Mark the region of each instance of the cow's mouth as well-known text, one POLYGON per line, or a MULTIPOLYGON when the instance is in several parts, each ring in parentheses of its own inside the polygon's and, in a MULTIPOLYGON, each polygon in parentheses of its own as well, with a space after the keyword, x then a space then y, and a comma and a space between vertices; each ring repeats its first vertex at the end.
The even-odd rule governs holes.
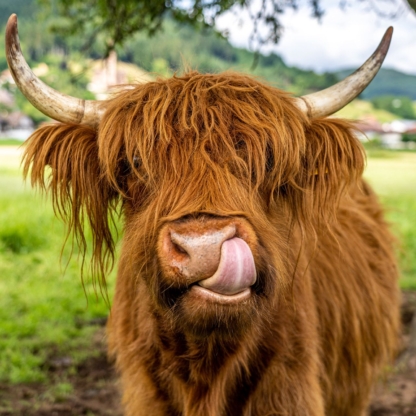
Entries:
MULTIPOLYGON (((257 271, 252 250, 253 241, 243 238, 247 236, 240 233, 218 243, 211 237, 212 245, 207 244, 204 249, 191 251, 190 261, 185 259, 180 273, 169 275, 174 278, 179 276, 179 285, 172 284, 166 288, 167 278, 161 280, 162 285, 158 285, 160 298, 172 313, 172 325, 178 326, 181 331, 186 331, 202 338, 213 333, 235 337, 251 325, 264 296, 266 282, 263 263, 260 258, 257 271), (197 273, 186 273, 191 270, 197 273), (190 263, 192 267, 185 268, 190 263), (204 257, 206 249, 208 255, 204 257)), ((173 267, 166 267, 167 272, 176 271, 173 267)))
POLYGON ((211 277, 201 280, 191 287, 192 294, 208 301, 224 304, 229 304, 243 301, 249 298, 251 294, 251 287, 256 281, 256 270, 253 256, 249 246, 243 239, 236 237, 225 241, 222 245, 220 262, 216 271, 211 277))
POLYGON ((218 293, 195 284, 191 286, 190 293, 193 296, 197 297, 206 301, 224 305, 230 305, 242 302, 249 299, 251 295, 251 289, 247 288, 240 292, 236 294, 230 295, 226 295, 218 293))
POLYGON ((254 297, 251 295, 263 293, 264 283, 261 278, 262 274, 257 272, 254 258, 258 244, 254 233, 248 225, 241 219, 233 222, 227 219, 198 217, 197 219, 186 220, 170 223, 162 228, 157 248, 158 258, 161 272, 155 280, 160 300, 170 308, 182 307, 191 310, 195 308, 207 308, 211 309, 217 305, 233 305, 244 304, 254 297))

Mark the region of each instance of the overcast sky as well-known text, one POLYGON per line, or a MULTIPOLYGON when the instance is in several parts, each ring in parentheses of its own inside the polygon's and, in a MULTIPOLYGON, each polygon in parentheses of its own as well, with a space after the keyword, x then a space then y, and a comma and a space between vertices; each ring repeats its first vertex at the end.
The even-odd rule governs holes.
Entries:
MULTIPOLYGON (((325 13, 321 23, 310 17, 311 12, 309 7, 301 7, 298 11, 288 10, 281 18, 285 31, 278 45, 272 47, 262 48, 263 52, 273 51, 282 56, 287 64, 322 72, 355 67, 359 67, 374 51, 388 26, 394 26, 393 38, 388 55, 383 66, 396 69, 407 73, 416 74, 416 16, 397 0, 393 6, 388 0, 373 0, 373 4, 381 8, 383 12, 392 13, 399 10, 399 16, 395 18, 389 18, 383 17, 371 10, 369 5, 372 0, 361 2, 357 0, 352 0, 351 6, 343 10, 339 7, 339 0, 320 0, 325 13)), ((234 14, 230 13, 219 20, 218 25, 221 29, 228 28, 230 32, 230 40, 232 44, 242 47, 248 47, 248 42, 252 27, 246 14, 239 14, 238 18, 234 14)))

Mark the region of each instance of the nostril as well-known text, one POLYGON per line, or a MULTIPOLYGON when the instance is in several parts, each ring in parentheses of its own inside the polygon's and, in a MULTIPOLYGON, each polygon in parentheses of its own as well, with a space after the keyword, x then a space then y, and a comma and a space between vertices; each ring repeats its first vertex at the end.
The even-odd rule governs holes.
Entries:
POLYGON ((190 230, 185 230, 181 227, 173 225, 167 231, 164 235, 161 258, 164 264, 169 265, 175 273, 179 273, 189 281, 196 281, 210 277, 215 273, 219 266, 221 255, 221 249, 223 242, 234 237, 236 233, 236 227, 231 225, 215 230, 201 230, 197 228, 190 230))
POLYGON ((182 247, 178 244, 173 241, 172 240, 172 245, 175 251, 181 254, 185 255, 189 257, 189 253, 182 247))
POLYGON ((180 234, 173 231, 171 231, 170 234, 170 242, 171 246, 175 253, 189 258, 191 256, 187 243, 186 237, 180 234))

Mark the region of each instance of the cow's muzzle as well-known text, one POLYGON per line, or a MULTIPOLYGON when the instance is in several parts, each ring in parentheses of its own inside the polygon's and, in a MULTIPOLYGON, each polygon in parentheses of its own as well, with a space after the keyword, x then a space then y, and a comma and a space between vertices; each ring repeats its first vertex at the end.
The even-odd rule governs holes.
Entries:
POLYGON ((250 288, 256 281, 256 269, 253 253, 249 244, 253 245, 253 232, 243 220, 208 218, 203 218, 194 218, 170 223, 163 228, 158 247, 158 255, 161 262, 164 276, 175 283, 184 284, 188 287, 198 296, 206 299, 223 303, 241 300, 247 298, 251 292, 250 288))

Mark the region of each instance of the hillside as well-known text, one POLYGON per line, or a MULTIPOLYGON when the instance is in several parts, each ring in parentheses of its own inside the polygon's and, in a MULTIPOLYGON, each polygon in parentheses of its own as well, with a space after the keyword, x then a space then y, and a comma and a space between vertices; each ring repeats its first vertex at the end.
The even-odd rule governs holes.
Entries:
MULTIPOLYGON (((147 71, 167 76, 187 68, 197 69, 201 72, 218 72, 231 69, 250 74, 266 80, 277 87, 287 90, 297 95, 313 92, 330 86, 356 69, 348 69, 334 73, 317 74, 315 72, 287 66, 283 59, 276 54, 259 55, 257 61, 254 52, 233 47, 228 41, 211 30, 199 31, 189 26, 180 26, 167 19, 161 32, 150 38, 139 32, 117 50, 119 59, 126 62, 135 64, 147 71)), ((89 38, 84 34, 64 36, 50 29, 65 26, 65 19, 45 11, 36 0, 0 0, 0 31, 4 33, 4 27, 10 13, 17 13, 19 17, 19 27, 20 37, 26 57, 31 65, 48 60, 50 65, 52 59, 58 66, 65 69, 68 61, 94 59, 102 57, 104 40, 96 37, 89 38)), ((367 99, 382 95, 406 96, 416 101, 416 76, 409 75, 390 69, 382 69, 360 98, 367 99)), ((4 54, 4 49, 0 47, 0 71, 7 67, 4 54)))
MULTIPOLYGON (((408 97, 416 102, 416 76, 414 75, 406 74, 393 69, 382 68, 371 83, 361 95, 361 98, 368 100, 375 97, 384 95, 403 96, 408 97)), ((335 73, 337 78, 341 79, 353 72, 356 68, 352 69, 348 69, 335 73)))
MULTIPOLYGON (((167 19, 164 25, 163 31, 150 38, 139 32, 117 50, 119 60, 129 64, 131 69, 135 65, 154 75, 168 76, 190 69, 195 69, 204 73, 215 73, 227 70, 234 70, 258 77, 277 87, 299 95, 321 90, 334 84, 340 79, 350 74, 355 69, 321 74, 288 66, 281 57, 275 54, 257 56, 251 51, 234 47, 226 40, 211 30, 199 31, 192 27, 184 25, 180 26, 167 19)), ((19 17, 19 32, 23 51, 30 65, 34 67, 46 62, 50 71, 42 78, 46 83, 65 93, 86 99, 95 98, 87 88, 91 79, 91 61, 102 59, 104 39, 83 35, 64 36, 50 30, 63 24, 64 18, 49 14, 37 5, 36 0, 0 0, 0 32, 4 32, 4 26, 9 15, 15 11, 19 17)), ((383 68, 360 98, 365 100, 384 95, 404 96, 416 101, 416 76, 409 75, 383 68)), ((43 121, 44 117, 30 106, 24 98, 17 93, 16 99, 18 108, 37 122, 43 121)), ((364 106, 360 104, 353 108, 353 118, 360 118, 373 110, 371 104, 364 106)), ((4 49, 0 47, 0 72, 7 68, 4 49)), ((398 117, 381 112, 377 117, 381 121, 398 117)))
POLYGON ((36 11, 37 6, 36 1, 30 0, 0 0, 0 25, 3 26, 7 21, 7 20, 12 13, 15 13, 24 18, 28 17, 33 16, 36 11))
MULTIPOLYGON (((187 25, 179 26, 167 18, 163 27, 163 31, 150 38, 143 34, 139 33, 128 40, 117 52, 120 60, 138 65, 147 71, 167 76, 187 68, 197 69, 201 72, 218 72, 231 69, 257 76, 266 80, 276 86, 298 94, 309 93, 331 85, 337 80, 333 74, 318 74, 292 67, 288 67, 280 57, 274 54, 267 56, 259 55, 255 66, 256 58, 254 53, 247 50, 235 48, 225 39, 221 37, 212 30, 199 30, 187 25)), ((17 13, 19 18, 19 33, 23 51, 30 64, 35 65, 47 59, 51 65, 50 55, 55 55, 57 64, 64 69, 68 61, 76 59, 98 59, 103 56, 103 46, 106 40, 85 34, 65 36, 56 31, 56 27, 65 27, 65 18, 47 12, 39 6, 36 0, 0 0, 0 31, 4 34, 4 27, 8 17, 13 12, 17 13)), ((3 48, 0 48, 0 71, 7 67, 3 48)))

